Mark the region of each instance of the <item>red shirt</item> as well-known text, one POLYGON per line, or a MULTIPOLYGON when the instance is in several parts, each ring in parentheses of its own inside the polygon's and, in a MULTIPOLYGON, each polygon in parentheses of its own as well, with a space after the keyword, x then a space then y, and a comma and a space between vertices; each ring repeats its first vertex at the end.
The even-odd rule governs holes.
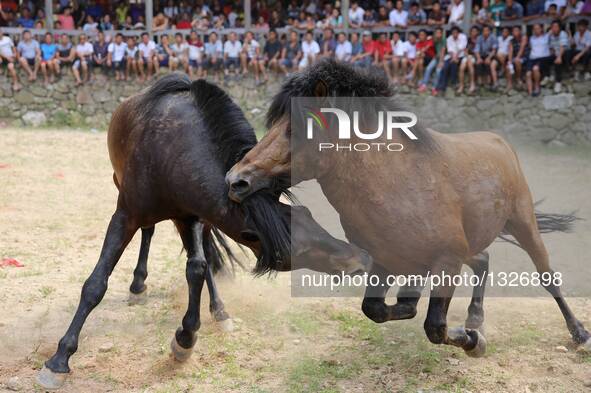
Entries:
POLYGON ((375 49, 374 41, 372 40, 368 42, 364 40, 363 43, 363 47, 364 53, 374 53, 375 49))
POLYGON ((434 44, 432 39, 427 39, 424 41, 418 41, 416 42, 416 46, 417 52, 420 51, 424 52, 425 56, 431 58, 435 57, 435 53, 434 44))
POLYGON ((383 60, 384 56, 387 54, 391 54, 392 52, 392 48, 389 40, 382 42, 378 40, 379 41, 375 41, 375 49, 378 53, 378 56, 379 60, 383 60))
POLYGON ((176 24, 176 28, 179 29, 191 29, 191 22, 189 21, 183 21, 181 20, 176 24))

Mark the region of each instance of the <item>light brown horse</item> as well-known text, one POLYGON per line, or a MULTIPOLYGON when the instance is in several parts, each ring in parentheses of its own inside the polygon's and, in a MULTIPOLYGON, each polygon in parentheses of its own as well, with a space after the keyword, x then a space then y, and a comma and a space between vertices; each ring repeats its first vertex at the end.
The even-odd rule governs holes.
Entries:
MULTIPOLYGON (((294 128, 292 119, 302 114, 291 113, 290 99, 297 97, 357 97, 393 97, 393 92, 387 80, 376 73, 366 73, 333 61, 323 61, 287 80, 272 102, 267 119, 268 133, 226 176, 232 199, 239 202, 261 189, 270 188, 290 177, 292 185, 304 180, 317 179, 326 197, 340 215, 342 225, 348 240, 368 251, 374 260, 373 274, 383 277, 387 274, 459 273, 463 263, 471 264, 504 231, 512 235, 531 258, 538 272, 551 273, 548 255, 540 235, 531 194, 514 150, 502 137, 490 132, 443 134, 417 125, 411 128, 418 140, 409 140, 400 130, 393 140, 404 141, 404 151, 371 154, 330 150, 318 154, 318 149, 295 149, 294 143, 305 138, 306 129, 294 128)), ((426 335, 432 343, 459 346, 472 356, 480 356, 484 353, 486 341, 476 329, 482 321, 472 325, 448 330, 445 318, 455 287, 443 286, 432 289, 425 326, 426 335)), ((387 306, 384 301, 388 286, 367 287, 362 309, 367 316, 377 322, 412 317, 408 310, 416 301, 387 306)), ((591 349, 590 334, 575 317, 562 295, 559 287, 552 282, 544 286, 558 303, 574 342, 591 349)), ((321 142, 338 144, 334 129, 321 133, 321 142)), ((401 110, 391 98, 390 110, 401 110)), ((353 136, 350 142, 367 142, 353 136)), ((555 225, 560 226, 560 218, 556 216, 555 225)))

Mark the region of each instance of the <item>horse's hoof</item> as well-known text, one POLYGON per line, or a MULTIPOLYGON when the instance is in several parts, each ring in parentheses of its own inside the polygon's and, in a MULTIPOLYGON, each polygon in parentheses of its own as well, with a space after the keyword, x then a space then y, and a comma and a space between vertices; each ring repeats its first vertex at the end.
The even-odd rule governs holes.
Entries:
POLYGON ((577 350, 583 352, 587 353, 591 353, 591 337, 587 339, 587 340, 585 343, 581 344, 577 350))
POLYGON ((44 365, 36 377, 36 383, 46 390, 56 390, 62 387, 67 379, 68 373, 57 373, 52 371, 44 365))
POLYGON ((173 336, 171 343, 171 349, 174 359, 179 362, 184 362, 188 360, 191 356, 193 351, 193 348, 186 349, 186 348, 181 347, 178 343, 175 336, 174 338, 173 336))
POLYGON ((219 321, 216 321, 217 324, 222 331, 228 333, 233 331, 234 329, 233 321, 231 318, 227 318, 227 319, 219 321))
POLYGON ((132 292, 129 293, 128 304, 129 306, 140 305, 144 305, 147 303, 148 299, 147 291, 145 290, 140 293, 137 294, 132 292))
POLYGON ((479 330, 473 330, 470 332, 474 332, 477 338, 477 343, 475 347, 469 350, 465 350, 466 355, 476 358, 481 357, 485 355, 486 351, 487 342, 485 337, 483 336, 479 330))

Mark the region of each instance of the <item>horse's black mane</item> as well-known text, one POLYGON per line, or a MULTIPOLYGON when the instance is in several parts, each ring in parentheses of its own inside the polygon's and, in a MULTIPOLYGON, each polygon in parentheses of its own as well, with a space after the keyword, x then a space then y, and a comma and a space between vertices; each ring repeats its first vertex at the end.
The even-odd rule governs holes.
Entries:
MULTIPOLYGON (((226 172, 247 153, 257 142, 255 132, 244 116, 243 112, 223 90, 216 85, 203 80, 191 81, 186 74, 172 73, 161 78, 140 96, 135 106, 143 124, 150 124, 150 120, 157 114, 156 109, 161 99, 168 95, 181 94, 190 94, 208 130, 213 143, 218 149, 217 156, 224 164, 226 172)), ((279 210, 280 204, 276 193, 270 194, 260 190, 248 198, 240 205, 227 201, 234 208, 241 209, 247 226, 257 233, 261 244, 261 251, 253 272, 258 275, 276 270, 279 261, 289 258, 290 246, 290 218, 279 210)), ((215 230, 217 241, 231 260, 237 262, 231 250, 215 230)), ((222 255, 219 250, 215 250, 218 257, 222 255)))
MULTIPOLYGON (((283 83, 279 92, 275 96, 267 113, 265 125, 269 128, 282 117, 291 112, 291 98, 298 97, 314 97, 317 84, 322 81, 328 87, 328 96, 341 97, 389 97, 394 98, 395 92, 384 72, 375 68, 361 69, 355 68, 350 65, 330 59, 323 59, 305 70, 294 74, 283 83)), ((427 130, 421 126, 420 121, 412 129, 421 145, 430 147, 434 145, 433 139, 427 130)), ((392 99, 389 103, 391 110, 405 110, 401 104, 392 99)))

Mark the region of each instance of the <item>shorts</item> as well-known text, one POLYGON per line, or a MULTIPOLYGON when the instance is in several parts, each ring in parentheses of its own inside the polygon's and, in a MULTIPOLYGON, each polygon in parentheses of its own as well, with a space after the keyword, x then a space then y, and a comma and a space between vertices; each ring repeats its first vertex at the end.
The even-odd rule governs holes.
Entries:
POLYGON ((224 62, 224 66, 225 68, 229 68, 232 66, 236 67, 237 69, 240 65, 240 59, 238 58, 234 58, 228 57, 224 62))
POLYGON ((469 62, 475 63, 475 59, 474 55, 466 55, 468 56, 464 56, 461 60, 460 65, 463 65, 469 62))
POLYGON ((201 62, 195 59, 189 59, 189 67, 193 68, 197 68, 201 67, 201 62))
POLYGON ((287 68, 292 68, 294 64, 293 59, 286 58, 281 60, 280 59, 280 64, 287 68))
POLYGON ((542 58, 530 59, 527 61, 526 68, 527 71, 532 71, 535 66, 538 66, 542 74, 546 74, 550 61, 551 57, 544 57, 542 58))
POLYGON ((479 76, 486 76, 490 74, 490 65, 488 65, 483 62, 484 63, 478 64, 476 66, 476 75, 479 76))
POLYGON ((216 61, 214 62, 213 63, 212 59, 206 59, 204 63, 204 64, 207 69, 218 70, 220 69, 222 65, 222 61, 220 58, 216 58, 216 61))
POLYGON ((34 66, 36 62, 36 59, 34 58, 25 58, 29 66, 34 66))
POLYGON ((169 65, 169 56, 167 55, 165 55, 163 59, 159 60, 159 65, 162 67, 168 67, 169 65))
MULTIPOLYGON (((80 59, 76 59, 73 64, 73 68, 75 69, 79 69, 82 64, 80 59)), ((87 66, 91 66, 92 65, 90 59, 84 59, 85 63, 86 61, 87 66)))
POLYGON ((113 61, 112 66, 112 68, 116 71, 123 71, 125 67, 126 63, 125 57, 119 61, 113 61))

